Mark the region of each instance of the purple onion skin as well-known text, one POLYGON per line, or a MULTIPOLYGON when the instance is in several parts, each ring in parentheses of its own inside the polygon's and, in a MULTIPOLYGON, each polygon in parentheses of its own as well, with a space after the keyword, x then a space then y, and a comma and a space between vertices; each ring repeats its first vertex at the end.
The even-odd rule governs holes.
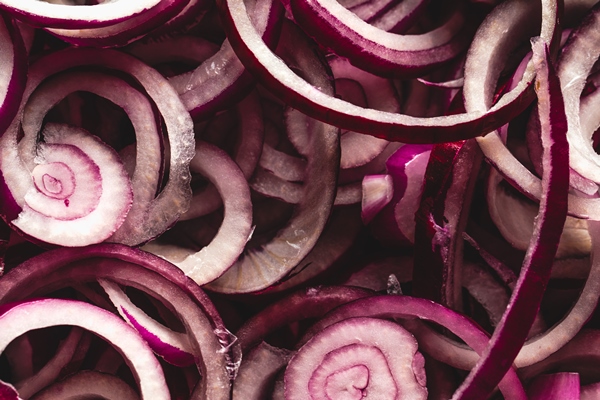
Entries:
POLYGON ((163 341, 157 336, 147 329, 135 319, 135 317, 128 312, 124 307, 121 307, 121 311, 126 315, 128 320, 131 324, 140 334, 153 350, 171 364, 176 366, 183 367, 194 365, 196 361, 192 355, 163 341))
POLYGON ((445 294, 447 281, 448 267, 446 260, 447 254, 447 247, 451 239, 451 232, 446 228, 445 209, 446 197, 452 183, 454 163, 465 145, 465 141, 455 142, 435 145, 432 150, 425 174, 425 181, 420 206, 416 214, 415 241, 415 267, 413 271, 413 292, 416 296, 425 298, 445 304, 450 301, 445 294))
POLYGON ((558 78, 551 62, 548 47, 540 38, 533 45, 537 73, 536 82, 536 90, 538 94, 538 107, 542 129, 542 136, 545 147, 546 169, 543 179, 544 191, 547 195, 542 199, 531 242, 524 261, 522 270, 507 309, 496 329, 486 350, 475 367, 452 398, 459 400, 487 398, 511 366, 526 339, 540 306, 548 281, 567 213, 567 197, 569 189, 569 161, 566 116, 558 78))
POLYGON ((4 382, 0 380, 0 400, 21 400, 15 388, 11 385, 4 382))
POLYGON ((19 108, 24 90, 26 85, 28 64, 27 55, 24 43, 19 30, 16 24, 15 20, 4 14, 0 14, 1 22, 5 24, 12 41, 13 50, 14 56, 13 60, 14 64, 7 91, 6 97, 4 103, 0 104, 0 136, 3 135, 17 113, 19 108))
POLYGON ((410 244, 409 240, 397 226, 395 214, 395 206, 404 194, 407 186, 407 182, 410 178, 407 176, 406 165, 413 160, 413 158, 422 153, 431 150, 432 145, 404 145, 388 158, 386 165, 388 172, 392 177, 393 181, 394 191, 392 199, 378 214, 371 223, 375 231, 374 233, 381 242, 389 246, 404 245, 410 244))
POLYGON ((527 392, 530 400, 580 400, 580 383, 579 374, 575 373, 554 373, 556 374, 542 375, 534 379, 530 385, 527 392))

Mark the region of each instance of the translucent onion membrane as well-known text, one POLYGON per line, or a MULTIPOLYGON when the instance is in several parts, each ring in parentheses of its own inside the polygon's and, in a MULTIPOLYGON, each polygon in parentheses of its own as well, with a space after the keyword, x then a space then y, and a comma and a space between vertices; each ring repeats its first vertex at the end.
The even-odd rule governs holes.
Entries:
MULTIPOLYGON (((37 297, 48 295, 57 290, 75 285, 75 288, 101 280, 109 281, 113 284, 136 289, 146 294, 158 304, 165 314, 160 314, 164 319, 163 324, 175 318, 177 323, 169 328, 184 333, 198 373, 203 377, 199 383, 192 380, 189 387, 190 398, 199 399, 209 398, 229 399, 230 382, 236 371, 239 360, 239 350, 210 301, 197 285, 171 264, 146 252, 121 245, 109 244, 75 249, 71 248, 58 249, 33 258, 13 269, 0 279, 0 304, 21 302, 28 297, 37 297)), ((105 297, 96 295, 93 284, 90 289, 80 291, 86 298, 106 306, 105 297)), ((119 318, 119 322, 135 333, 136 340, 143 341, 145 347, 150 346, 147 334, 139 333, 119 318)), ((49 320, 53 318, 53 309, 42 307, 49 320)), ((13 329, 25 329, 27 324, 15 324, 13 329)), ((98 309, 100 314, 118 318, 104 310, 98 309)), ((74 320, 83 320, 78 314, 69 313, 74 320)), ((111 330, 111 323, 102 324, 102 329, 111 330)), ((81 303, 80 307, 97 307, 87 303, 81 303)), ((71 300, 50 300, 38 301, 62 301, 66 303, 75 302, 71 300)), ((26 323, 35 323, 44 319, 40 318, 26 323)), ((149 324, 146 328, 157 331, 149 324)), ((8 336, 11 330, 3 329, 8 336)), ((159 336, 158 331, 149 336, 159 336)), ((153 356, 153 364, 159 361, 153 356)))

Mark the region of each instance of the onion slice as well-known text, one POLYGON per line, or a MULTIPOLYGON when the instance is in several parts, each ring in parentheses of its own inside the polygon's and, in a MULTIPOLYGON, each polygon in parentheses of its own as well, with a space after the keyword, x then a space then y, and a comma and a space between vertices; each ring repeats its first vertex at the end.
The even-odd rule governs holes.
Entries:
MULTIPOLYGON (((532 64, 529 65, 523 79, 515 89, 502 96, 490 110, 441 117, 419 118, 358 107, 319 90, 294 73, 283 61, 270 51, 252 25, 242 0, 227 0, 223 2, 224 24, 230 41, 241 61, 267 87, 290 105, 311 116, 342 128, 370 134, 390 140, 417 143, 427 143, 443 141, 452 141, 486 134, 503 125, 525 108, 534 94, 527 89, 531 87, 535 75, 532 64)), ((554 0, 543 0, 542 27, 540 36, 549 42, 553 37, 556 20, 557 4, 554 0)), ((527 18, 534 18, 540 13, 537 2, 525 2, 525 8, 521 13, 527 18)))
POLYGON ((357 317, 344 320, 329 326, 314 336, 292 357, 285 371, 285 398, 291 400, 305 399, 307 393, 314 399, 357 398, 389 400, 401 398, 427 399, 423 356, 418 351, 418 343, 410 333, 396 323, 374 318, 357 317))
POLYGON ((566 136, 567 126, 563 100, 560 89, 560 83, 551 64, 547 46, 541 38, 532 39, 533 54, 532 58, 537 70, 536 89, 538 96, 538 109, 540 117, 542 141, 544 148, 543 162, 544 172, 542 179, 545 195, 540 202, 540 211, 536 220, 534 231, 521 272, 505 314, 496 329, 485 352, 453 397, 457 399, 479 399, 490 394, 515 359, 525 340, 539 308, 550 273, 567 213, 567 196, 569 185, 568 153, 563 150, 570 148, 566 136))
POLYGON ((169 391, 161 367, 151 350, 134 329, 130 327, 114 314, 90 304, 72 300, 52 299, 42 299, 19 303, 11 307, 0 316, 1 333, 0 338, 0 348, 2 352, 13 339, 30 330, 59 325, 69 325, 78 326, 89 331, 93 332, 107 340, 121 352, 128 362, 138 382, 141 395, 143 399, 170 399, 169 391))
POLYGON ((191 169, 209 178, 221 195, 224 205, 224 219, 219 231, 210 244, 198 252, 175 245, 166 244, 155 241, 145 244, 144 249, 167 259, 176 265, 198 284, 203 285, 215 280, 229 269, 237 261, 252 233, 252 206, 248 184, 242 172, 226 153, 217 147, 204 142, 198 142, 196 149, 196 155, 190 165, 191 169))

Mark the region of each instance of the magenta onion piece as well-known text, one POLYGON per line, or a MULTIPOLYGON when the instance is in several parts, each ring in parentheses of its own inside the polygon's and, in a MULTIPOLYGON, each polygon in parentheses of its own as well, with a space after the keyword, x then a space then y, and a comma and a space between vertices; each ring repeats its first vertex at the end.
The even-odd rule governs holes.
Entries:
POLYGON ((329 326, 312 337, 290 360, 285 373, 285 391, 286 399, 305 399, 307 393, 313 398, 340 398, 395 399, 399 398, 426 399, 427 395, 423 357, 418 351, 418 344, 412 335, 398 324, 374 318, 359 318, 347 319, 329 326))
POLYGON ((172 330, 157 322, 136 306, 131 301, 118 285, 107 280, 101 279, 100 284, 119 313, 131 326, 137 330, 142 337, 154 351, 168 362, 177 366, 186 366, 194 364, 193 350, 186 335, 172 330))
POLYGON ((4 349, 13 339, 30 330, 59 325, 70 325, 77 326, 95 333, 108 341, 121 352, 129 364, 137 380, 142 398, 151 399, 166 399, 170 398, 168 390, 161 367, 151 351, 133 328, 130 327, 113 314, 90 304, 71 300, 49 299, 42 299, 21 303, 14 306, 0 316, 0 324, 2 328, 0 338, 0 349, 4 349))
POLYGON ((33 397, 30 400, 50 400, 59 398, 62 400, 76 400, 93 396, 108 400, 138 400, 139 396, 127 383, 115 376, 95 371, 80 371, 62 380, 55 383, 33 397))
POLYGON ((387 175, 368 175, 363 179, 362 184, 361 218, 364 223, 367 224, 392 200, 394 189, 392 177, 386 174, 387 175))
POLYGON ((4 400, 21 400, 17 391, 13 386, 8 383, 4 382, 0 380, 0 398, 4 400))
POLYGON ((563 150, 569 147, 566 136, 566 119, 559 81, 550 62, 547 45, 541 38, 532 40, 533 54, 532 59, 537 69, 536 86, 544 152, 543 160, 544 172, 542 179, 545 195, 541 200, 539 213, 534 226, 534 231, 521 272, 505 314, 496 329, 484 354, 454 395, 456 399, 480 398, 488 395, 506 372, 517 355, 525 340, 538 309, 550 275, 551 268, 567 213, 567 196, 569 184, 568 160, 570 156, 563 150))
POLYGON ((145 244, 144 249, 167 259, 180 268, 188 276, 201 286, 213 281, 226 272, 236 261, 241 254, 252 233, 252 204, 250 198, 250 191, 246 180, 239 168, 222 150, 205 142, 198 142, 196 146, 196 155, 189 166, 193 171, 198 172, 210 179, 220 193, 224 203, 224 218, 218 232, 209 245, 197 252, 175 245, 165 244, 155 241, 145 244))
POLYGON ((580 400, 580 388, 579 375, 576 373, 562 373, 543 375, 538 377, 533 380, 528 389, 529 400, 580 400))

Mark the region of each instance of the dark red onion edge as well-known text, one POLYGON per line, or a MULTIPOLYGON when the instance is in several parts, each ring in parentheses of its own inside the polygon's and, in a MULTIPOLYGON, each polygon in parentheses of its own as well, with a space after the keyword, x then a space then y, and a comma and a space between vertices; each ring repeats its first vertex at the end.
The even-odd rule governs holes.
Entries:
POLYGON ((5 100, 0 106, 0 136, 4 133, 17 113, 19 108, 24 90, 26 85, 28 64, 27 59, 27 54, 24 43, 16 23, 13 19, 5 15, 0 14, 1 23, 5 24, 12 41, 13 55, 13 66, 5 100))
POLYGON ((484 353, 463 383, 454 394, 453 399, 461 400, 486 398, 494 389, 508 370, 525 341, 539 308, 550 274, 556 251, 567 213, 567 196, 569 188, 569 144, 566 137, 567 122, 558 78, 552 65, 547 45, 540 37, 532 40, 537 75, 535 84, 538 95, 538 106, 542 128, 542 141, 545 147, 543 185, 546 196, 542 198, 533 236, 523 264, 522 271, 506 311, 496 329, 484 353))

